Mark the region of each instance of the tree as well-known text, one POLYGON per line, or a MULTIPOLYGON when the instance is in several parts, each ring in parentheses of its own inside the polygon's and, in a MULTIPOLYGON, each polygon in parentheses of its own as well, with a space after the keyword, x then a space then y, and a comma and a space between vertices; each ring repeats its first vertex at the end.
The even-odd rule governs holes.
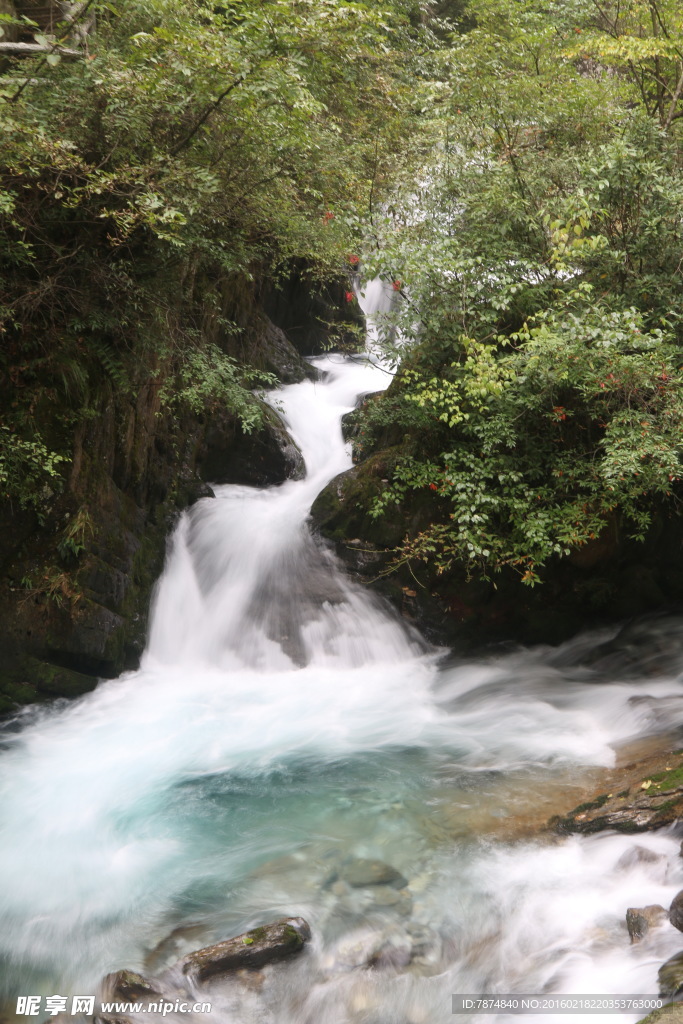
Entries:
MULTIPOLYGON (((163 395, 172 403, 174 391, 193 394, 191 377, 217 358, 214 341, 238 329, 226 319, 225 290, 238 293, 250 279, 282 275, 296 258, 320 277, 343 274, 349 245, 348 223, 360 214, 395 161, 396 142, 413 111, 407 94, 412 45, 427 33, 408 2, 391 0, 385 6, 334 0, 241 0, 217 5, 198 0, 134 0, 119 6, 98 0, 66 8, 61 19, 48 27, 7 13, 3 25, 18 23, 41 53, 6 61, 0 88, 0 214, 2 218, 0 323, 5 340, 0 365, 8 398, 0 410, 1 438, 39 443, 47 428, 66 456, 74 420, 94 414, 104 388, 118 395, 134 393, 142 381, 164 381, 163 395), (63 40, 73 47, 76 23, 95 13, 98 29, 79 59, 59 60, 63 40)), ((249 404, 253 375, 226 362, 212 380, 232 383, 220 396, 242 410, 249 404)))
MULTIPOLYGON (((407 538, 397 560, 420 558, 443 572, 457 563, 482 573, 514 565, 526 583, 537 583, 541 566, 596 537, 615 516, 641 538, 659 502, 674 500, 680 473, 680 275, 683 187, 676 134, 678 114, 658 104, 641 102, 640 87, 619 55, 608 65, 607 31, 591 3, 541 5, 534 0, 487 0, 472 7, 478 24, 441 53, 445 85, 431 126, 436 142, 419 197, 395 198, 391 207, 407 211, 376 226, 369 251, 374 270, 400 283, 404 300, 391 319, 389 337, 403 338, 402 366, 387 396, 369 405, 363 426, 363 453, 372 452, 388 437, 401 440, 403 453, 386 493, 374 505, 375 516, 431 494, 431 525, 407 538), (592 25, 590 40, 603 40, 600 61, 582 39, 592 25)), ((673 8, 661 9, 656 49, 674 37, 673 8)), ((621 40, 638 7, 633 3, 617 22, 621 40)), ((635 37, 643 55, 649 45, 644 30, 635 37)), ((658 65, 673 82, 673 63, 658 65)))

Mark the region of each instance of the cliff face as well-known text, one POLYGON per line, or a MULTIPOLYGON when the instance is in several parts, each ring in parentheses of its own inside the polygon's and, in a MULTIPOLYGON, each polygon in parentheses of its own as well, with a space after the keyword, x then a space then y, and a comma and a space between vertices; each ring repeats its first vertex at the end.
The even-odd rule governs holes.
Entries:
MULTIPOLYGON (((167 366, 145 367, 133 393, 105 392, 88 416, 75 421, 70 444, 73 454, 65 489, 54 501, 42 523, 34 512, 12 508, 8 502, 0 510, 0 559, 3 579, 0 588, 0 712, 10 712, 20 705, 57 696, 74 696, 93 688, 99 677, 112 677, 137 666, 144 645, 151 592, 162 568, 168 536, 181 510, 200 497, 212 495, 209 483, 243 483, 258 486, 281 482, 304 471, 301 456, 275 412, 264 407, 262 427, 249 434, 243 430, 237 416, 224 409, 207 413, 180 412, 162 397, 167 366)), ((235 340, 221 339, 221 348, 277 375, 282 383, 291 383, 315 373, 277 325, 264 314, 256 290, 238 289, 231 312, 240 329, 235 340)), ((210 319, 205 330, 217 332, 210 319)))

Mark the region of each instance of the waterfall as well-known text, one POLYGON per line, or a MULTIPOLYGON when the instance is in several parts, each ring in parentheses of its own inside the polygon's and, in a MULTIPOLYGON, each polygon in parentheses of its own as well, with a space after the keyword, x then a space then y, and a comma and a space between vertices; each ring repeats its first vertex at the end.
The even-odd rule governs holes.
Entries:
MULTIPOLYGON (((630 947, 623 922, 627 906, 668 902, 683 883, 677 841, 671 833, 553 840, 533 835, 561 795, 577 793, 590 773, 611 765, 629 743, 683 726, 680 642, 666 671, 655 674, 590 669, 584 655, 613 634, 581 638, 557 650, 538 648, 466 663, 428 647, 382 601, 343 574, 334 556, 308 529, 307 514, 319 490, 353 463, 339 424, 360 395, 385 388, 391 378, 377 359, 328 355, 312 359, 322 378, 285 387, 270 397, 305 457, 306 477, 266 489, 227 485, 182 515, 155 598, 149 640, 141 667, 75 702, 37 709, 6 728, 2 753, 0 940, 4 994, 94 992, 102 975, 125 966, 153 975, 192 949, 289 913, 307 917, 314 933, 312 948, 302 959, 273 971, 259 992, 238 979, 213 992, 213 1019, 223 1024, 446 1024, 454 992, 512 991, 655 992, 657 964, 680 948, 668 924, 648 943, 630 947), (348 866, 363 858, 381 859, 403 875, 405 887, 351 885, 344 881, 348 866), (649 851, 650 857, 629 856, 636 845, 649 851)), ((365 294, 367 312, 383 308, 388 292, 374 283, 365 294)), ((613 1016, 635 1022, 641 1013, 613 1016)))

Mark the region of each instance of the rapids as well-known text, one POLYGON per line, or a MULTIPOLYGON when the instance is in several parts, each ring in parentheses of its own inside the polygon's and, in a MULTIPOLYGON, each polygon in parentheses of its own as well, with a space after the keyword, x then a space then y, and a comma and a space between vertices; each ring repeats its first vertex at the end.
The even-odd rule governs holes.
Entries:
MULTIPOLYGON (((579 638, 558 649, 521 650, 467 663, 429 646, 380 600, 344 576, 333 555, 306 526, 310 504, 329 480, 352 465, 339 421, 362 394, 385 388, 391 378, 376 358, 330 356, 312 358, 323 379, 289 386, 271 396, 306 459, 307 477, 267 489, 225 485, 184 514, 175 532, 154 603, 148 646, 141 667, 75 702, 32 709, 6 725, 2 736, 0 944, 4 1000, 9 1007, 18 994, 94 993, 103 974, 126 966, 152 976, 192 949, 285 915, 303 915, 314 929, 311 947, 298 960, 273 969, 251 986, 240 980, 213 986, 211 1020, 226 1024, 442 1024, 451 1020, 452 993, 507 992, 656 993, 657 966, 683 944, 669 924, 631 947, 624 922, 626 907, 668 902, 683 885, 683 865, 674 833, 550 840, 519 837, 519 821, 538 824, 551 814, 557 794, 580 794, 582 782, 595 768, 612 765, 625 743, 682 729, 680 627, 667 664, 589 658, 615 631, 579 638), (407 887, 347 885, 343 870, 355 857, 384 860, 404 876, 407 887), (632 857, 633 846, 649 849, 652 859, 632 857)), ((369 314, 385 301, 380 286, 372 285, 364 298, 369 314)), ((499 1015, 475 1020, 544 1020, 499 1015)), ((185 1013, 166 1020, 206 1021, 185 1013)), ((610 1018, 636 1022, 639 1012, 610 1018)))

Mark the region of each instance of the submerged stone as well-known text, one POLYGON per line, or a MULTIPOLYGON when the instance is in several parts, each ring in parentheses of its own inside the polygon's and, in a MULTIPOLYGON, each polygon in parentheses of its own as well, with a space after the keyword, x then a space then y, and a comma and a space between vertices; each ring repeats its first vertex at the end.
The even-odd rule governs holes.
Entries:
POLYGON ((379 885, 387 885, 399 889, 403 888, 409 883, 396 869, 382 861, 378 860, 359 858, 355 858, 342 866, 339 871, 340 878, 352 887, 356 888, 379 885))
POLYGON ((616 869, 629 870, 639 865, 648 864, 666 864, 667 859, 663 854, 659 854, 642 846, 636 845, 621 855, 616 865, 616 869))

